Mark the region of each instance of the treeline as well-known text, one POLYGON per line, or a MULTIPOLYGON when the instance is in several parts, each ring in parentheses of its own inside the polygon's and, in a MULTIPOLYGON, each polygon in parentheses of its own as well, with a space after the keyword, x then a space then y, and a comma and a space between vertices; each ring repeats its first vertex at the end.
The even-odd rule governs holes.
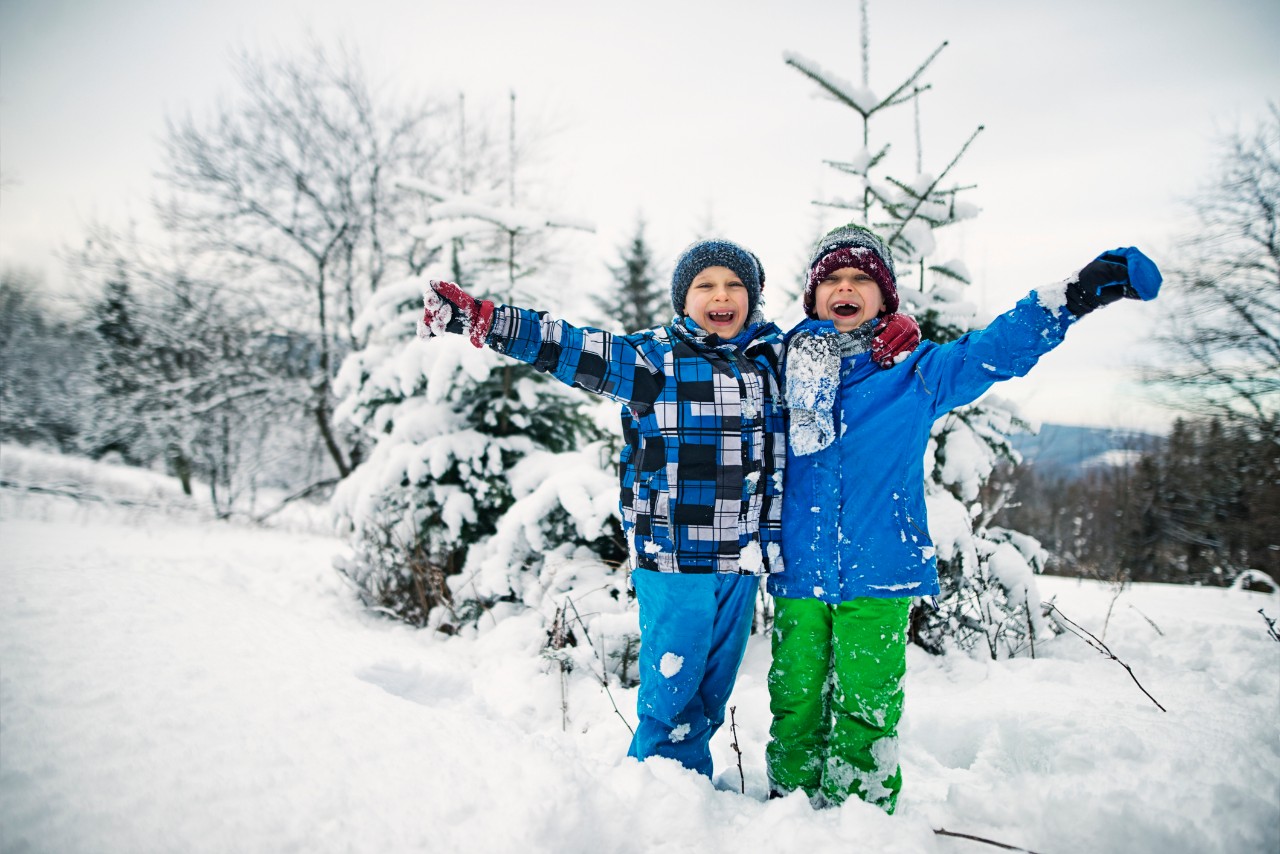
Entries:
POLYGON ((1211 419, 1176 421, 1169 435, 1124 464, 1094 466, 1078 477, 1037 469, 1035 465, 1003 466, 989 486, 989 497, 1004 491, 1012 497, 995 518, 996 524, 1023 531, 1039 539, 1048 552, 1047 573, 1121 580, 1227 585, 1249 570, 1260 571, 1280 582, 1280 420, 1259 423, 1211 419))
POLYGON ((245 53, 236 59, 236 95, 207 116, 172 118, 164 138, 160 172, 163 189, 149 228, 119 230, 93 223, 77 247, 64 253, 75 298, 51 296, 37 277, 19 269, 0 272, 0 439, 165 470, 188 490, 205 490, 219 516, 270 511, 259 495, 269 489, 274 497, 324 494, 358 467, 371 445, 366 433, 334 412, 342 397, 333 386, 344 359, 367 344, 368 332, 357 322, 364 305, 388 284, 435 264, 439 275, 473 279, 491 269, 515 269, 508 256, 517 250, 530 265, 543 258, 524 236, 494 226, 485 233, 454 231, 447 242, 449 270, 442 269, 442 248, 422 236, 437 207, 466 197, 474 207, 508 191, 521 151, 500 145, 491 124, 438 97, 389 98, 368 82, 358 61, 317 51, 272 59, 245 53))

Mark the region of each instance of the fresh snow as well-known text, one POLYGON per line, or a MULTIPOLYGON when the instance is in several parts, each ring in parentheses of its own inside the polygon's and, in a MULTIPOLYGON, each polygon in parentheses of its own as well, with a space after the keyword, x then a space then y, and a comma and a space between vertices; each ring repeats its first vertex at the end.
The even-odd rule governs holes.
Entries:
POLYGON ((764 567, 763 551, 758 540, 753 540, 740 549, 739 566, 741 570, 749 573, 758 574, 764 567))
POLYGON ((1039 304, 1052 314, 1057 315, 1067 306, 1066 290, 1068 285, 1079 280, 1073 276, 1067 279, 1055 284, 1037 289, 1036 293, 1039 304))
POLYGON ((663 676, 669 679, 678 674, 682 669, 684 660, 682 656, 669 652, 663 654, 660 660, 659 669, 663 676))
MULTIPOLYGON (((1280 850, 1280 652, 1258 611, 1280 616, 1280 596, 1236 590, 1137 585, 1120 590, 1104 584, 1037 576, 1042 595, 1106 642, 1169 712, 1158 710, 1122 668, 1072 635, 1038 637, 1037 657, 998 661, 955 654, 940 659, 910 648, 900 749, 906 788, 893 818, 859 802, 815 812, 802 795, 766 800, 768 637, 752 636, 732 699, 746 793, 741 794, 733 734, 727 724, 713 741, 714 784, 663 759, 640 764, 626 757, 636 693, 582 665, 562 675, 558 659, 542 654, 548 631, 544 615, 512 605, 454 638, 418 630, 361 610, 329 563, 345 544, 324 534, 213 523, 141 473, 106 479, 111 495, 89 501, 4 487, 0 497, 0 849, 7 852, 732 852, 980 852, 994 848, 933 834, 938 827, 1044 852, 1248 852, 1280 850), (119 503, 131 481, 154 502, 173 501, 176 510, 119 503)), ((49 483, 82 463, 24 456, 22 483, 49 483)), ((598 622, 582 614, 593 633, 622 635, 635 625, 620 614, 598 622)), ((16 483, 8 447, 0 461, 6 483, 16 483)))

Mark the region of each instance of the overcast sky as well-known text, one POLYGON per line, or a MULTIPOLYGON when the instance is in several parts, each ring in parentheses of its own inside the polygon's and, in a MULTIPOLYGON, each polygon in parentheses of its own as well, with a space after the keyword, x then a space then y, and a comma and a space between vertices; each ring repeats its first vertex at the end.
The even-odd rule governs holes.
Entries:
MULTIPOLYGON (((859 122, 849 110, 816 96, 816 86, 783 63, 783 52, 794 51, 856 83, 861 82, 857 1, 507 2, 205 0, 177 3, 160 0, 2 0, 0 19, 0 264, 37 271, 56 289, 65 277, 53 253, 82 239, 86 222, 147 220, 166 114, 202 113, 235 89, 229 54, 240 46, 273 54, 344 39, 361 53, 373 79, 392 92, 456 96, 503 116, 509 91, 517 92, 522 123, 557 129, 544 146, 562 176, 560 206, 596 222, 598 238, 584 252, 585 278, 629 236, 641 211, 659 256, 668 263, 708 217, 724 235, 755 248, 772 280, 794 280, 816 230, 844 221, 810 202, 844 188, 822 160, 847 158, 861 147, 859 122)), ((949 42, 925 79, 934 86, 922 99, 925 172, 938 172, 979 123, 986 128, 957 170, 982 214, 946 239, 942 253, 963 258, 976 280, 971 296, 987 318, 1036 285, 1059 279, 1107 248, 1135 244, 1166 265, 1176 258, 1176 239, 1193 225, 1182 203, 1213 171, 1215 138, 1238 127, 1249 128, 1280 91, 1280 3, 1237 0, 1074 0, 871 0, 870 87, 886 95, 944 40, 949 42)), ((1157 320, 1157 305, 1118 305, 1088 318, 1028 377, 1003 388, 1033 418, 1062 423, 1159 427, 1171 416, 1146 405, 1122 371, 1157 320)), ((908 107, 881 132, 913 164, 908 107)))

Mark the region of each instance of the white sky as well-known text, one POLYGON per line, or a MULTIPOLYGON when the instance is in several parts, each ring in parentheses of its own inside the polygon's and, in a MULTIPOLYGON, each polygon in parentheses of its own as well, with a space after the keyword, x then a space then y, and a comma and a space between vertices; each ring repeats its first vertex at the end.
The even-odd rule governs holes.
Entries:
MULTIPOLYGON (((860 123, 850 111, 815 96, 816 87, 782 62, 783 51, 795 51, 852 81, 860 82, 858 2, 708 2, 453 2, 220 0, 216 2, 0 0, 0 265, 35 269, 56 289, 64 279, 55 251, 81 240, 88 221, 147 220, 166 115, 204 112, 235 86, 228 55, 239 45, 271 52, 344 39, 360 51, 374 79, 396 91, 432 93, 504 114, 509 91, 516 90, 522 123, 560 128, 545 146, 562 178, 563 208, 596 221, 599 238, 577 281, 586 281, 630 234, 638 211, 644 212, 659 259, 669 263, 709 215, 723 234, 757 250, 772 281, 794 281, 815 233, 846 218, 814 207, 812 199, 844 188, 822 159, 844 159, 860 148, 860 123)), ((925 78, 935 87, 923 99, 925 171, 938 172, 977 124, 987 127, 956 172, 984 213, 947 239, 943 254, 962 257, 975 277, 973 297, 987 316, 1007 307, 1029 288, 1063 277, 1106 248, 1137 244, 1160 262, 1172 262, 1176 237, 1192 225, 1181 203, 1213 170, 1213 139, 1238 126, 1248 127, 1280 92, 1280 2, 1178 0, 1046 2, 1042 0, 871 0, 871 89, 885 95, 943 40, 950 42, 925 78)), ((1034 419, 1106 426, 1160 426, 1171 416, 1144 405, 1118 368, 1132 361, 1156 317, 1156 305, 1121 305, 1089 317, 1028 377, 1003 388, 1034 419)), ((910 149, 910 108, 884 119, 879 139, 910 149)))

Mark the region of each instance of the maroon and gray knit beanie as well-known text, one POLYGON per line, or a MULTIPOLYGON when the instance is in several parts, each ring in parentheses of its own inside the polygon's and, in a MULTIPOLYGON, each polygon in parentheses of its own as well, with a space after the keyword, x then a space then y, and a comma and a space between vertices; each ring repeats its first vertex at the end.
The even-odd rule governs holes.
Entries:
POLYGON ((815 303, 815 289, 824 279, 836 270, 847 267, 854 267, 870 275, 878 284, 884 303, 884 314, 896 312, 899 306, 899 298, 896 285, 896 275, 891 251, 878 236, 865 228, 854 224, 846 224, 830 231, 818 243, 812 256, 803 299, 805 312, 810 318, 816 318, 815 303))

